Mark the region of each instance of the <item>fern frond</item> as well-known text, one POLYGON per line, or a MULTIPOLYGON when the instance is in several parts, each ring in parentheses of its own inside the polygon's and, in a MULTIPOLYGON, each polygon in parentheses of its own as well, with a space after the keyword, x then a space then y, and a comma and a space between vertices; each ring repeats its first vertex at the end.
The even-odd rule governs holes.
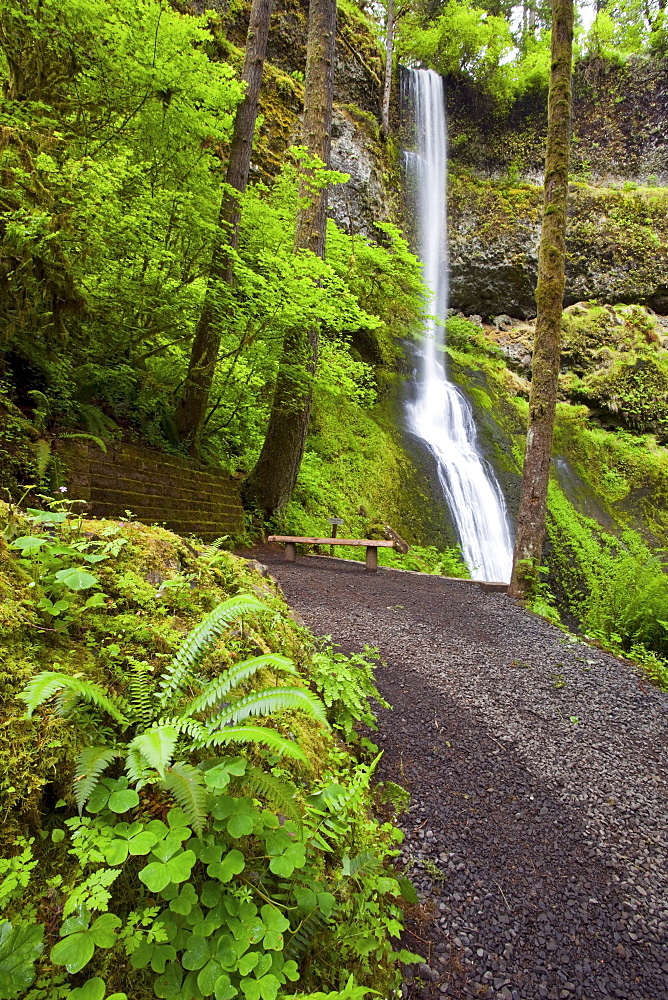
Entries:
POLYGON ((297 670, 291 660, 277 654, 267 654, 248 659, 234 665, 222 674, 212 680, 205 688, 183 711, 183 716, 186 717, 202 713, 220 703, 223 699, 232 689, 264 667, 268 667, 284 673, 297 674, 297 670))
POLYGON ((152 694, 148 679, 149 669, 147 664, 136 661, 132 664, 132 678, 130 684, 130 696, 129 701, 132 717, 144 728, 150 726, 154 718, 154 712, 152 694))
POLYGON ((125 769, 129 782, 138 789, 144 785, 152 777, 156 775, 147 772, 147 762, 140 752, 134 749, 130 748, 127 753, 125 764, 125 769))
POLYGON ((302 815, 294 798, 295 788, 259 768, 247 766, 244 775, 244 784, 248 786, 252 793, 263 798, 276 810, 284 814, 287 819, 295 821, 300 828, 302 824, 302 815))
POLYGON ((279 734, 274 730, 259 726, 248 725, 244 726, 229 726, 222 730, 211 733, 202 740, 197 742, 202 746, 214 746, 233 742, 246 743, 258 743, 263 744, 275 752, 301 761, 306 762, 306 755, 296 743, 279 734))
POLYGON ((78 756, 75 770, 74 789, 75 800, 80 814, 98 783, 102 774, 112 760, 119 756, 119 752, 116 748, 98 746, 85 748, 78 756))
POLYGON ((123 726, 128 726, 128 720, 101 687, 91 681, 86 681, 56 672, 44 671, 29 681, 19 696, 27 705, 27 718, 31 717, 37 707, 59 692, 65 690, 75 692, 83 700, 103 710, 123 726))
POLYGON ((207 815, 207 793, 202 772, 190 764, 183 762, 177 762, 167 769, 161 786, 169 791, 188 818, 188 822, 198 836, 202 834, 207 815))
POLYGON ((223 602, 189 633, 160 680, 160 693, 158 703, 162 709, 180 694, 191 671, 199 665, 228 623, 246 613, 266 610, 265 605, 251 595, 238 595, 223 602))
POLYGON ((317 908, 307 915, 287 940, 284 952, 286 957, 295 961, 299 964, 308 951, 315 936, 325 930, 329 922, 317 908))
POLYGON ((240 722, 251 716, 264 716, 288 709, 300 709, 327 727, 328 723, 326 717, 324 705, 318 698, 305 688, 273 688, 252 692, 236 701, 206 722, 209 728, 220 727, 230 724, 240 722))
POLYGON ((39 481, 43 480, 52 458, 51 442, 43 438, 39 438, 35 443, 35 464, 39 481))
POLYGON ((60 439, 81 439, 93 441, 105 454, 107 451, 106 443, 99 437, 93 434, 76 432, 77 433, 66 433, 60 434, 60 439))
POLYGON ((209 730, 198 721, 194 719, 177 717, 164 717, 158 720, 157 725, 162 726, 169 726, 176 730, 180 735, 186 735, 196 741, 201 741, 209 734, 209 730))
POLYGON ((138 752, 147 762, 151 767, 155 769, 164 781, 165 775, 165 770, 171 762, 178 738, 178 732, 172 726, 155 726, 134 738, 129 745, 129 750, 138 752))

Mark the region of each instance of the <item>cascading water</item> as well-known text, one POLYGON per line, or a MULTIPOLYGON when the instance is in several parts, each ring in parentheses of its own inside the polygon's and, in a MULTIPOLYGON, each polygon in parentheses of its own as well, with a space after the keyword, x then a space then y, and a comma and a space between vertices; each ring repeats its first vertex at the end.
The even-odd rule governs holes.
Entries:
MULTIPOLYGON (((415 399, 408 404, 408 428, 426 443, 436 460, 439 479, 458 533, 465 560, 474 579, 509 582, 512 568, 512 545, 504 499, 493 471, 480 455, 471 407, 465 397, 447 378, 443 345, 443 325, 432 318, 426 323, 421 351, 421 367, 415 399)), ((448 267, 446 211, 447 140, 442 77, 432 70, 403 70, 404 103, 412 117, 416 149, 405 153, 406 168, 415 197, 420 252, 424 279, 431 293, 427 311, 443 321, 447 314, 448 284, 448 267)))

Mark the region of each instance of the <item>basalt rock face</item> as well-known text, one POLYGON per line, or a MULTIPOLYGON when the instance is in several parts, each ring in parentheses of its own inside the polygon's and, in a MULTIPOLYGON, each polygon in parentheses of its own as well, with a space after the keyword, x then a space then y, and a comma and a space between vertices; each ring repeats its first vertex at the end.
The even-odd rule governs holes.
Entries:
MULTIPOLYGON (((578 63, 574 76, 573 99, 573 128, 571 152, 571 176, 578 181, 607 185, 631 181, 648 186, 668 184, 668 144, 665 124, 668 114, 668 60, 634 57, 621 66, 596 58, 578 63)), ((544 91, 532 92, 521 98, 505 112, 494 105, 490 99, 458 81, 446 80, 446 99, 449 124, 451 161, 488 179, 519 178, 542 184, 547 116, 547 96, 544 91)))
MULTIPOLYGON (((478 314, 488 318, 502 313, 525 319, 535 316, 535 288, 537 279, 542 200, 542 189, 535 185, 487 180, 454 174, 449 189, 450 305, 466 314, 478 314)), ((605 303, 639 303, 662 313, 668 312, 668 190, 659 188, 617 189, 572 183, 570 193, 567 244, 566 285, 565 305, 590 299, 605 303)))
MULTIPOLYGON (((638 303, 664 313, 668 307, 668 190, 660 185, 668 184, 668 142, 665 125, 668 108, 668 62, 636 59, 619 68, 593 59, 579 65, 575 77, 567 258, 566 305, 589 299, 610 303, 638 303)), ((450 305, 467 313, 490 317, 503 312, 523 319, 534 317, 542 204, 542 176, 546 121, 546 95, 537 93, 520 99, 505 115, 474 91, 452 82, 447 88, 450 141, 449 229, 451 274, 450 305)))

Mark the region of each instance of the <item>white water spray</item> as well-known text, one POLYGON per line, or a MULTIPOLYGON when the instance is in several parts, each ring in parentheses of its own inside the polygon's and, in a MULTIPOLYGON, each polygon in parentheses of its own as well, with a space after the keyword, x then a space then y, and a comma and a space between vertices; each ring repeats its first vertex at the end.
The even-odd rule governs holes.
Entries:
MULTIPOLYGON (((504 499, 493 471, 480 455, 471 407, 465 397, 447 378, 443 348, 443 327, 433 319, 426 323, 421 351, 421 370, 415 400, 408 405, 408 428, 426 443, 436 460, 439 479, 458 533, 465 560, 474 579, 509 582, 512 568, 512 546, 504 499)), ((415 194, 420 256, 424 266, 423 277, 431 293, 428 311, 443 321, 447 317, 448 269, 446 211, 447 141, 442 77, 431 70, 405 70, 406 98, 414 117, 416 152, 406 152, 406 165, 415 194)))

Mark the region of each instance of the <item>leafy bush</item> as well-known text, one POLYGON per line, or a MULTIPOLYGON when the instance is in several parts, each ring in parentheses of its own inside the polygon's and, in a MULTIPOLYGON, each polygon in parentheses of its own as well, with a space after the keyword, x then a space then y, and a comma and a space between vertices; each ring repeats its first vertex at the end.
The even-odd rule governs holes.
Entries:
MULTIPOLYGON (((82 599, 72 600, 64 629, 25 630, 31 637, 32 670, 23 663, 7 686, 8 730, 20 736, 30 762, 44 756, 48 771, 32 792, 26 790, 22 759, 9 761, 5 798, 23 829, 39 827, 41 836, 28 840, 23 832, 9 839, 7 857, 0 861, 0 994, 8 1000, 121 1000, 141 998, 273 1000, 299 987, 339 990, 352 1000, 376 989, 385 994, 396 982, 395 964, 413 957, 392 947, 401 929, 401 898, 408 890, 388 868, 402 834, 370 817, 375 762, 359 764, 330 736, 323 703, 306 685, 319 687, 342 736, 360 723, 373 724, 368 699, 376 694, 368 661, 351 664, 338 653, 339 688, 331 684, 324 659, 313 665, 312 639, 289 620, 274 590, 230 554, 214 548, 194 556, 180 540, 161 529, 87 521, 66 512, 64 520, 15 514, 11 529, 22 544, 8 551, 0 573, 0 587, 9 573, 31 623, 47 612, 37 606, 52 569, 31 563, 29 538, 76 562, 90 549, 72 547, 78 539, 102 545, 123 541, 93 566, 104 605, 86 610, 82 599), (22 687, 28 718, 14 716, 15 695, 22 687), (189 566, 176 573, 175 553, 189 566), (49 795, 38 794, 45 781, 53 782, 49 795), (252 584, 264 600, 246 593, 252 584)), ((24 643, 20 618, 11 625, 20 649, 24 643)))

